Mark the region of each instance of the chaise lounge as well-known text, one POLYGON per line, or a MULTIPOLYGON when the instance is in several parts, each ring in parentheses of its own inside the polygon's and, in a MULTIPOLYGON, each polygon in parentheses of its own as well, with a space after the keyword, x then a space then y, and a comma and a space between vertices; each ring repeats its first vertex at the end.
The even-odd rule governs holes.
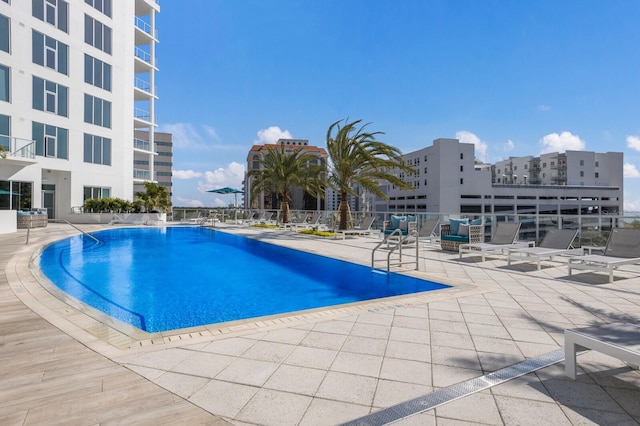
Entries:
POLYGON ((568 262, 568 275, 572 276, 572 269, 608 272, 610 284, 614 281, 613 276, 613 271, 623 265, 640 264, 640 228, 614 228, 611 232, 604 251, 602 255, 587 255, 571 257, 568 262))
POLYGON ((575 255, 582 254, 583 249, 579 248, 572 248, 572 244, 579 230, 563 229, 550 229, 545 235, 539 246, 535 247, 521 247, 509 249, 508 256, 508 265, 511 265, 513 260, 518 260, 522 261, 535 260, 537 263, 537 270, 541 270, 541 261, 544 259, 552 260, 555 256, 564 255, 575 255))

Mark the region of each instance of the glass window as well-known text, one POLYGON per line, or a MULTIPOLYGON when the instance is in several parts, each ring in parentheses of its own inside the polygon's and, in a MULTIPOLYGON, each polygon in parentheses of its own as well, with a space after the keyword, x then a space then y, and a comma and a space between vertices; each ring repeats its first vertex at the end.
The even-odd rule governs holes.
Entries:
POLYGON ((0 64, 0 100, 8 102, 10 101, 10 75, 9 68, 0 64))
POLYGON ((85 82, 106 90, 111 91, 111 65, 105 63, 97 59, 85 54, 85 82))
POLYGON ((10 117, 5 115, 0 114, 0 143, 5 149, 10 150, 10 137, 11 133, 10 128, 10 117))
POLYGON ((34 63, 53 69, 63 74, 68 75, 68 46, 48 36, 42 34, 34 30, 32 33, 32 59, 34 63))
POLYGON ((84 121, 91 124, 95 124, 104 127, 111 128, 111 102, 86 94, 85 93, 84 112, 84 121))
POLYGON ((68 88, 53 82, 33 76, 33 87, 32 92, 33 108, 42 111, 50 112, 59 115, 67 117, 68 115, 68 88))
POLYGON ((68 33, 68 3, 64 0, 32 0, 32 15, 38 19, 48 23, 65 32, 68 33))
POLYGON ((93 135, 85 134, 84 137, 84 162, 98 164, 111 165, 111 139, 93 135))
POLYGON ((85 14, 85 42, 111 55, 111 28, 85 14))
POLYGON ((68 159, 68 130, 54 126, 43 124, 44 123, 32 122, 32 138, 36 143, 36 155, 51 157, 62 159, 68 159))
POLYGON ((111 17, 111 12, 112 0, 85 0, 85 2, 93 7, 97 10, 105 14, 106 16, 111 17))
POLYGON ((91 199, 95 199, 110 198, 110 188, 102 187, 84 187, 84 200, 91 199))
POLYGON ((5 16, 0 14, 0 49, 6 52, 10 52, 10 22, 9 18, 5 16))

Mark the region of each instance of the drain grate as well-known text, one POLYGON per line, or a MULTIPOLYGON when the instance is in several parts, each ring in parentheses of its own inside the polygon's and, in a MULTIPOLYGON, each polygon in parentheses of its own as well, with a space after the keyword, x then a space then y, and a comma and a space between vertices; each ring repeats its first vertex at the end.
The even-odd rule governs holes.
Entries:
POLYGON ((373 413, 343 424, 343 426, 372 426, 385 425, 409 416, 433 409, 439 406, 458 399, 549 366, 564 360, 565 356, 564 349, 557 350, 535 358, 527 360, 482 376, 441 389, 431 393, 373 413))

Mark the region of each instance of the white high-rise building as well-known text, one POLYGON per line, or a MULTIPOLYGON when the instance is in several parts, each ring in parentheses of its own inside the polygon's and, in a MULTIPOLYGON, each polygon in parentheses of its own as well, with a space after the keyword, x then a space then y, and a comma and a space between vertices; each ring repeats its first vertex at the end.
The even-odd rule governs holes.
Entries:
POLYGON ((0 143, 8 152, 7 157, 0 160, 0 199, 0 209, 48 208, 49 218, 65 218, 88 198, 118 197, 129 200, 133 198, 134 184, 155 180, 154 166, 155 91, 155 47, 158 42, 155 21, 160 5, 154 0, 73 0, 1 0, 0 5, 0 143))

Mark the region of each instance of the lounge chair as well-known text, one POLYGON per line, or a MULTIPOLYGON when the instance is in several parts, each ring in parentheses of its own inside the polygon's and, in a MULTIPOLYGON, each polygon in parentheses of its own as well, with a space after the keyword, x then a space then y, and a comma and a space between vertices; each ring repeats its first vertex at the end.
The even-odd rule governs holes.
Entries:
POLYGON ((576 355, 577 350, 591 349, 619 359, 626 363, 631 367, 637 369, 640 362, 640 326, 637 324, 623 323, 614 323, 610 324, 604 324, 575 329, 566 329, 564 334, 565 338, 565 374, 572 379, 576 379, 576 355))
POLYGON ((520 247, 533 244, 529 242, 517 242, 518 233, 520 228, 520 223, 498 222, 495 233, 491 241, 484 243, 474 243, 460 244, 459 249, 459 256, 462 258, 463 253, 478 254, 482 255, 482 262, 484 262, 487 253, 503 253, 512 248, 520 247))
POLYGON ((247 218, 244 219, 243 223, 246 224, 250 224, 254 223, 254 221, 258 219, 260 215, 259 211, 250 211, 250 212, 247 217, 247 218))
POLYGON ((534 259, 537 263, 537 269, 541 270, 541 260, 546 259, 552 260, 555 256, 564 255, 575 255, 582 254, 582 248, 574 249, 572 244, 579 230, 563 229, 550 229, 545 235, 540 244, 536 247, 520 247, 508 249, 508 265, 511 265, 512 260, 523 260, 534 259))
POLYGON ((293 229, 294 227, 298 225, 302 225, 307 223, 308 215, 304 214, 298 218, 294 220, 290 220, 289 222, 284 222, 281 224, 281 228, 285 229, 289 228, 293 229))
POLYGON ((439 220, 428 220, 422 223, 418 232, 418 238, 419 242, 427 242, 431 244, 436 243, 439 239, 439 235, 437 235, 437 230, 439 230, 439 220))
POLYGON ((587 255, 571 257, 568 262, 568 273, 570 277, 573 269, 608 272, 609 274, 609 283, 613 282, 613 271, 623 265, 640 264, 640 228, 614 228, 611 232, 603 253, 602 255, 587 255))
POLYGON ((371 228, 375 220, 375 216, 368 216, 363 218, 361 223, 359 227, 355 227, 350 229, 340 230, 335 230, 334 238, 337 238, 338 234, 342 234, 343 239, 346 239, 346 235, 364 236, 368 236, 372 234, 374 230, 371 228))
POLYGON ((201 211, 197 210, 187 217, 185 216, 180 222, 180 223, 185 224, 196 224, 198 223, 200 218, 201 218, 201 211))
POLYGON ((301 223, 298 223, 291 225, 291 228, 296 231, 300 230, 301 229, 310 229, 315 227, 317 228, 320 224, 320 219, 321 217, 319 213, 313 213, 311 217, 307 220, 301 223))

